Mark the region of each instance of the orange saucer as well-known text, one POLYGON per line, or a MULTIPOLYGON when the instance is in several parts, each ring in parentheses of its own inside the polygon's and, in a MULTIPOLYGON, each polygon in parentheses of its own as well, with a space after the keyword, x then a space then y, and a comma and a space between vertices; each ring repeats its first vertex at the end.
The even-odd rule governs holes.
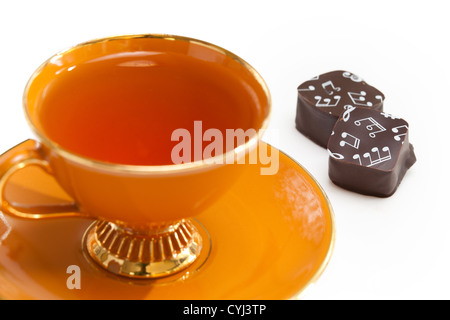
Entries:
MULTIPOLYGON (((211 238, 210 246, 192 266, 176 275, 164 279, 135 281, 115 276, 98 269, 86 258, 82 245, 83 234, 93 221, 79 218, 29 221, 5 216, 0 212, 0 298, 7 299, 258 299, 286 299, 295 298, 323 272, 330 258, 333 247, 335 230, 332 209, 325 195, 314 179, 298 164, 280 151, 279 172, 274 175, 260 175, 261 165, 247 165, 241 177, 222 198, 205 212, 195 218, 197 222, 205 227, 211 238), (73 265, 80 267, 80 289, 69 289, 66 282, 72 274, 67 268, 73 265)), ((71 201, 51 177, 36 168, 30 167, 16 173, 8 184, 5 196, 12 202, 25 198, 32 204, 71 201)), ((23 201, 18 205, 27 206, 23 201)))

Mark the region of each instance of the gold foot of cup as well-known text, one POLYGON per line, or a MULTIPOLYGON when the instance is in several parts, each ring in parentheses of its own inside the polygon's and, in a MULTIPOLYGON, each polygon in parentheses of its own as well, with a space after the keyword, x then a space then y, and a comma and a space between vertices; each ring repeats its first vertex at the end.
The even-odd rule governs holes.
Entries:
POLYGON ((105 269, 114 274, 139 279, 153 279, 168 276, 178 272, 190 266, 199 256, 202 249, 202 236, 192 220, 184 219, 176 223, 155 228, 145 232, 136 232, 131 229, 127 229, 110 222, 99 220, 92 224, 85 233, 84 243, 85 249, 92 260, 105 269))

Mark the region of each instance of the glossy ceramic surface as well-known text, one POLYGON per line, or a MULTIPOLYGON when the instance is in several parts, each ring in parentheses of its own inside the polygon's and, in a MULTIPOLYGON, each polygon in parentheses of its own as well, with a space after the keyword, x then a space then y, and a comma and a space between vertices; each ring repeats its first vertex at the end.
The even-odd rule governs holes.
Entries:
MULTIPOLYGON (((105 220, 136 229, 149 229, 162 222, 175 222, 184 218, 189 218, 203 211, 219 197, 240 173, 239 167, 224 165, 225 161, 197 161, 186 163, 155 166, 135 165, 127 165, 98 161, 69 151, 48 137, 39 120, 40 110, 38 101, 43 93, 60 72, 84 62, 97 60, 109 55, 118 55, 131 52, 162 52, 188 56, 198 60, 209 62, 226 69, 252 89, 254 109, 255 134, 249 137, 248 141, 226 152, 239 159, 256 146, 268 122, 271 109, 270 93, 261 76, 246 62, 234 54, 218 46, 202 41, 186 37, 167 35, 145 34, 141 35, 127 35, 94 40, 80 44, 55 55, 42 64, 31 77, 25 89, 23 102, 26 119, 39 141, 29 140, 19 145, 3 155, 0 164, 0 189, 6 180, 1 177, 29 164, 39 165, 52 174, 74 201, 72 206, 48 208, 36 211, 22 210, 2 200, 2 194, 0 190, 0 200, 4 211, 21 217, 44 218, 46 213, 57 213, 72 217, 76 211, 80 215, 105 220), (109 199, 108 203, 102 200, 109 199)), ((220 154, 208 160, 222 160, 227 154, 220 154)))
MULTIPOLYGON (((72 218, 45 220, 22 220, 0 214, 0 297, 7 299, 284 299, 295 298, 322 273, 330 258, 334 242, 335 226, 331 207, 324 193, 311 176, 298 164, 280 152, 279 172, 274 175, 260 175, 261 165, 243 165, 243 174, 218 201, 196 218, 211 235, 211 249, 202 254, 208 255, 181 272, 166 279, 133 281, 109 274, 95 267, 86 256, 82 247, 82 237, 93 221, 82 218, 72 218), (67 279, 72 275, 66 271, 73 265, 80 267, 80 289, 67 289, 67 279)), ((38 168, 32 166, 19 171, 10 179, 5 194, 9 201, 17 206, 56 203, 63 204, 72 201, 51 177, 38 168)))

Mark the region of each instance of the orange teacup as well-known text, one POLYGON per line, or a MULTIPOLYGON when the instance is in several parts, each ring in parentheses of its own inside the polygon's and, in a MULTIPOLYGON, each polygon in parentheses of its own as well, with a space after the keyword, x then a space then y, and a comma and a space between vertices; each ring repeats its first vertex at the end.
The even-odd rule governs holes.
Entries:
MULTIPOLYGON (((87 249, 91 256, 106 268, 121 275, 144 277, 159 277, 181 269, 192 263, 201 248, 201 239, 193 222, 187 219, 196 215, 217 199, 236 178, 242 167, 226 161, 193 158, 191 162, 176 164, 168 162, 168 153, 174 141, 161 142, 161 137, 154 137, 160 132, 166 140, 168 132, 192 120, 203 121, 209 128, 218 123, 219 130, 224 130, 230 126, 252 128, 257 132, 241 145, 212 156, 218 159, 231 156, 236 161, 257 146, 262 130, 267 124, 270 111, 270 95, 265 83, 255 70, 242 59, 222 48, 199 40, 170 35, 133 35, 107 38, 83 43, 53 56, 34 73, 26 87, 23 101, 27 120, 40 141, 28 140, 11 149, 0 157, 0 203, 2 212, 18 217, 36 219, 75 216, 90 217, 99 221, 87 236, 87 249), (50 173, 75 202, 71 205, 22 208, 8 202, 3 195, 9 177, 16 171, 28 165, 37 165, 50 173), (117 111, 116 117, 129 124, 121 134, 106 127, 114 121, 111 114, 117 111), (141 72, 152 72, 153 83, 144 86, 128 99, 126 95, 148 78, 141 72), (159 114, 154 104, 142 107, 139 99, 148 102, 144 97, 159 99, 157 103, 167 103, 159 114), (102 73, 99 65, 114 61, 114 72, 117 77, 102 73), (149 139, 149 146, 139 153, 133 154, 142 143, 141 139, 149 139), (184 101, 191 98, 191 104, 183 104, 172 110, 174 101, 184 101), (133 243, 126 254, 122 252, 125 241, 133 243), (227 103, 217 104, 217 112, 213 110, 215 99, 222 101, 229 98, 227 103), (133 111, 126 101, 132 101, 140 107, 133 111), (95 93, 103 91, 104 98, 97 100, 95 93), (71 83, 72 72, 78 84, 71 83), (141 75, 127 74, 128 69, 141 75), (125 114, 117 100, 127 109, 125 114), (79 122, 96 116, 95 120, 79 122), (126 130, 136 131, 134 136, 126 130), (165 86, 175 85, 165 91, 165 86), (147 125, 140 122, 145 117, 147 125), (242 91, 249 95, 243 98, 242 91), (196 100, 200 107, 193 106, 196 100), (211 106, 204 105, 209 101, 211 106)), ((119 122, 114 128, 122 127, 119 122)))

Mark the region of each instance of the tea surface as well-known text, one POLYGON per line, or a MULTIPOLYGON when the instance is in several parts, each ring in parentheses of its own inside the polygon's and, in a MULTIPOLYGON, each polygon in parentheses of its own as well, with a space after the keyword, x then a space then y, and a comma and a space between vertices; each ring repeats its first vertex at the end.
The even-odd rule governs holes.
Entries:
POLYGON ((194 121, 202 121, 203 132, 209 128, 213 128, 221 130, 241 128, 245 130, 255 127, 255 103, 251 90, 236 74, 220 65, 177 53, 143 52, 131 52, 106 56, 74 65, 60 71, 44 90, 39 99, 39 119, 46 135, 67 150, 92 159, 114 163, 136 165, 157 165, 172 164, 171 151, 178 141, 171 141, 172 131, 181 128, 189 129, 193 138, 194 121))

